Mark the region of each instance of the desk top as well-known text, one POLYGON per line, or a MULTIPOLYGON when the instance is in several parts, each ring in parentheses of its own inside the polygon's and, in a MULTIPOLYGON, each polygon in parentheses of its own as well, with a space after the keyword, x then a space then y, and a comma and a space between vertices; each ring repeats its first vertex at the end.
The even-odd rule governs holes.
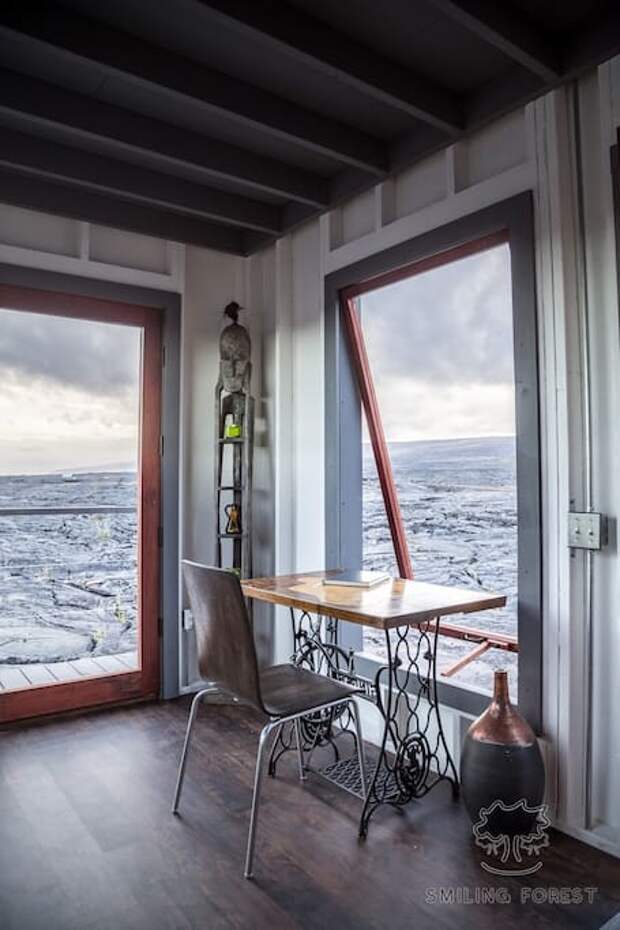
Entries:
POLYGON ((241 585, 246 597, 286 606, 385 630, 406 625, 415 625, 446 615, 478 611, 505 606, 506 596, 402 579, 392 579, 369 589, 346 586, 323 586, 322 579, 327 576, 337 577, 339 571, 315 572, 242 580, 241 585))

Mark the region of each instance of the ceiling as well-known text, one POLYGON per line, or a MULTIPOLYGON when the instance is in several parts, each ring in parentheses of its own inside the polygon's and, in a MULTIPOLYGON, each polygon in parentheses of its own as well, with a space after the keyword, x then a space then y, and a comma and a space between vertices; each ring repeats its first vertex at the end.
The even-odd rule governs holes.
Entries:
POLYGON ((295 226, 541 94, 620 52, 620 4, 595 0, 353 0, 178 0, 165 3, 135 0, 68 0, 64 3, 21 1, 0 6, 0 201, 243 255, 251 254, 295 226))

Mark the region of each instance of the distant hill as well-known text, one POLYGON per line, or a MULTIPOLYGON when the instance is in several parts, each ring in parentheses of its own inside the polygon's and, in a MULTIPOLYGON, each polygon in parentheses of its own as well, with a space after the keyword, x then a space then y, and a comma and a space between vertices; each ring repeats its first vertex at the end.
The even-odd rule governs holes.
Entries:
POLYGON ((123 472, 137 472, 137 464, 127 463, 114 463, 97 466, 95 465, 83 466, 67 469, 55 469, 49 474, 59 475, 72 474, 70 475, 93 474, 123 472))

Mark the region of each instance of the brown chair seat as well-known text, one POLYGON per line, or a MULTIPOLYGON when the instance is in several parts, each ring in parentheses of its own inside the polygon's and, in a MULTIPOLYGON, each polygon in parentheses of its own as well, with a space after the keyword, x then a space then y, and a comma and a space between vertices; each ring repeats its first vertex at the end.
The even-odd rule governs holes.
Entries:
POLYGON ((260 684, 263 704, 268 714, 273 717, 283 717, 336 701, 345 699, 360 690, 336 680, 290 664, 282 664, 265 669, 260 675, 260 684))

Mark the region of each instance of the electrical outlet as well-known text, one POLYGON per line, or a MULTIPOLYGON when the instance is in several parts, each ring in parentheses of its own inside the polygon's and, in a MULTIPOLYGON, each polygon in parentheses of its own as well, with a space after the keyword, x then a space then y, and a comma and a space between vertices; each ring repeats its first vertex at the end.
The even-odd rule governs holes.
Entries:
POLYGON ((568 522, 568 544, 570 548, 575 548, 595 550, 600 550, 606 543, 606 521, 601 513, 586 513, 570 512, 568 522))

